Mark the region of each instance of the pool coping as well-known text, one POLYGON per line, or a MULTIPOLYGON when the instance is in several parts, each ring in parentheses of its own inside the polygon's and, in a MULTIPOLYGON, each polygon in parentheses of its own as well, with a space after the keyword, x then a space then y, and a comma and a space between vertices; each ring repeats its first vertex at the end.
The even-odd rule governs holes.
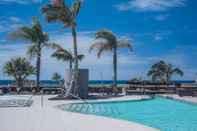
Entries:
MULTIPOLYGON (((114 102, 112 103, 118 102, 122 102, 137 101, 141 101, 150 100, 154 99, 154 96, 146 95, 145 95, 138 97, 134 98, 126 97, 128 98, 123 97, 117 98, 103 99, 89 100, 83 100, 73 101, 69 101, 65 104, 74 104, 89 103, 105 103, 114 102)), ((63 105, 65 105, 64 103, 63 105)))
POLYGON ((160 95, 156 95, 155 97, 159 97, 167 99, 176 101, 181 102, 187 104, 193 105, 197 105, 197 102, 193 102, 188 100, 186 100, 180 97, 178 98, 171 96, 167 95, 169 96, 160 95))
POLYGON ((68 102, 63 104, 55 105, 54 108, 62 110, 64 110, 63 107, 63 106, 73 104, 86 104, 84 103, 88 104, 92 104, 105 103, 111 103, 126 102, 135 102, 146 101, 154 99, 154 96, 148 95, 144 95, 140 97, 143 97, 141 98, 129 98, 129 97, 127 98, 123 97, 122 99, 116 98, 104 99, 90 100, 86 100, 82 101, 84 100, 72 101, 68 101, 68 102))

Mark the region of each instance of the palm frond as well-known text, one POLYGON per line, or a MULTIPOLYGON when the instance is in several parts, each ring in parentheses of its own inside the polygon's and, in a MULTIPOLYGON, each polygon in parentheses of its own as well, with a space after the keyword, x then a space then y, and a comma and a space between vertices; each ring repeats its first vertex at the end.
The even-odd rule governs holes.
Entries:
POLYGON ((45 5, 42 9, 42 11, 45 15, 46 20, 49 22, 63 22, 64 24, 66 23, 70 23, 72 14, 70 10, 67 5, 64 4, 63 6, 59 6, 51 4, 47 4, 49 5, 45 5))
POLYGON ((174 68, 173 65, 169 64, 164 61, 160 60, 162 61, 156 62, 158 63, 153 64, 149 72, 148 71, 148 76, 152 76, 152 77, 156 75, 156 77, 157 75, 159 79, 159 76, 161 81, 170 82, 171 79, 174 74, 178 74, 178 75, 182 76, 184 75, 182 71, 178 68, 174 68))
POLYGON ((65 4, 64 0, 52 0, 52 3, 54 6, 63 7, 65 4))
POLYGON ((118 40, 117 44, 117 48, 127 48, 131 50, 129 51, 133 51, 133 48, 130 41, 127 39, 121 39, 123 40, 118 40))
POLYGON ((4 70, 4 74, 5 73, 9 76, 13 76, 16 80, 20 78, 24 79, 25 78, 30 75, 35 74, 35 68, 31 65, 29 61, 28 62, 25 58, 17 57, 16 58, 12 58, 10 61, 6 62, 6 63, 3 70, 4 70))
POLYGON ((29 45, 27 49, 27 54, 31 60, 34 56, 35 58, 39 52, 37 46, 35 45, 29 45))
POLYGON ((112 45, 117 43, 116 36, 113 34, 114 33, 106 29, 103 29, 99 31, 96 33, 96 35, 95 39, 106 39, 109 43, 110 44, 112 45))
POLYGON ((32 41, 30 42, 34 41, 34 43, 37 39, 36 40, 36 35, 34 31, 30 28, 26 26, 22 26, 24 27, 21 27, 17 30, 13 32, 8 35, 8 39, 13 40, 17 40, 28 41, 32 41))
POLYGON ((81 54, 78 55, 78 60, 81 61, 85 58, 85 55, 81 54))
POLYGON ((179 68, 175 68, 173 71, 173 73, 175 73, 181 76, 185 75, 184 74, 184 72, 180 69, 179 68))
POLYGON ((57 44, 52 45, 54 46, 55 49, 56 47, 56 51, 50 56, 54 57, 59 60, 68 61, 72 60, 73 58, 72 54, 68 51, 59 45, 57 44))
POLYGON ((61 75, 59 73, 55 72, 52 76, 52 78, 51 79, 55 81, 60 81, 61 79, 61 75))
POLYGON ((153 81, 160 80, 158 81, 163 82, 165 80, 166 72, 167 66, 166 68, 167 65, 164 61, 160 61, 152 65, 151 69, 148 71, 147 76, 151 76, 152 80, 153 81))
POLYGON ((59 45, 55 43, 45 42, 43 43, 42 44, 41 48, 44 47, 54 49, 60 49, 56 46, 59 45))
POLYGON ((50 43, 51 48, 53 49, 60 50, 58 49, 62 49, 64 48, 60 45, 56 43, 50 43))
POLYGON ((102 53, 103 53, 104 49, 105 48, 101 48, 98 50, 97 57, 100 58, 102 53))
POLYGON ((162 60, 152 65, 152 68, 159 68, 159 69, 164 71, 168 68, 168 64, 164 61, 162 61, 162 60))
POLYGON ((154 69, 150 69, 147 74, 147 76, 150 76, 155 73, 155 70, 154 69))
POLYGON ((32 27, 25 26, 21 27, 17 30, 9 34, 8 37, 11 40, 18 40, 29 41, 35 44, 47 42, 49 39, 48 34, 43 32, 41 25, 39 21, 36 17, 33 17, 33 23, 32 27))
POLYGON ((81 1, 77 0, 76 0, 72 6, 71 9, 73 19, 75 19, 78 14, 80 10, 81 5, 81 1))
POLYGON ((90 52, 94 49, 98 49, 103 47, 101 46, 108 44, 108 41, 105 39, 98 38, 100 39, 95 39, 90 47, 89 52, 90 52))
POLYGON ((104 52, 102 51, 111 51, 112 49, 111 45, 107 44, 101 44, 103 45, 99 48, 98 49, 97 57, 100 58, 102 53, 104 52))
POLYGON ((95 40, 91 46, 90 47, 89 52, 90 52, 94 49, 95 49, 99 52, 97 52, 97 57, 100 58, 100 57, 103 52, 103 51, 107 51, 112 50, 113 46, 112 48, 111 44, 109 44, 107 40, 99 38, 100 39, 95 40))
POLYGON ((62 52, 54 52, 51 56, 57 59, 57 60, 68 61, 72 60, 72 57, 71 59, 70 55, 65 54, 62 52))

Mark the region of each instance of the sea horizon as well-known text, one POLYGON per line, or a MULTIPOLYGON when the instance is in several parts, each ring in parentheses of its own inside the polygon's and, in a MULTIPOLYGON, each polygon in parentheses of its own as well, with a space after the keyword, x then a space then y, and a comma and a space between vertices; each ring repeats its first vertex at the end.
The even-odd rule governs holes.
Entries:
MULTIPOLYGON (((113 81, 111 80, 89 80, 88 84, 112 84, 113 81)), ((53 80, 41 80, 40 83, 46 85, 44 84, 48 85, 48 84, 52 85, 54 84, 58 84, 58 82, 53 80)), ((173 80, 173 82, 178 83, 195 83, 195 80, 173 80)), ((13 80, 0 80, 0 85, 8 85, 13 83, 15 81, 13 80)), ((117 84, 128 84, 126 83, 130 80, 119 80, 118 79, 117 84)))

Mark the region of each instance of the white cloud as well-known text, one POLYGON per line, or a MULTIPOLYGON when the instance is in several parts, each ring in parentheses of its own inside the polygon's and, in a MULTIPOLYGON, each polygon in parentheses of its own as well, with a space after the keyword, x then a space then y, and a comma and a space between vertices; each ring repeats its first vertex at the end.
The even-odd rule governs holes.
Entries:
POLYGON ((0 33, 6 31, 6 30, 5 26, 1 25, 0 26, 0 33))
MULTIPOLYGON (((96 52, 89 53, 89 48, 92 43, 93 39, 93 36, 94 32, 90 31, 86 32, 78 32, 78 38, 77 36, 78 44, 78 52, 79 54, 83 54, 85 55, 85 59, 81 62, 80 63, 80 67, 83 68, 88 68, 90 71, 90 79, 100 79, 100 75, 102 71, 104 78, 102 79, 111 79, 112 77, 112 55, 110 52, 104 53, 103 54, 100 59, 97 58, 96 53, 96 52)), ((68 68, 68 64, 60 61, 58 61, 50 56, 52 54, 53 50, 49 49, 44 49, 42 54, 41 77, 43 79, 50 79, 52 74, 56 71, 62 74, 63 77, 64 73, 65 68, 68 68)), ((143 59, 139 58, 132 53, 119 52, 118 57, 118 65, 119 73, 122 74, 123 71, 126 74, 131 74, 133 73, 128 73, 134 71, 132 70, 128 71, 129 67, 130 68, 132 69, 132 65, 133 66, 141 64, 145 64, 144 63, 143 59)), ((26 56, 26 46, 24 45, 15 44, 11 44, 4 46, 0 46, 1 55, 0 57, 4 59, 0 60, 1 65, 0 66, 0 70, 2 69, 3 63, 4 63, 11 58, 17 56, 26 56)), ((65 33, 60 35, 59 33, 51 34, 51 41, 53 41, 60 44, 65 48, 69 50, 73 51, 72 37, 71 33, 65 33)), ((119 76, 120 79, 127 79, 126 75, 122 75, 123 76, 119 76)), ((0 79, 2 79, 1 76, 5 79, 5 75, 3 75, 1 71, 0 74, 0 79)), ((33 64, 35 64, 35 61, 33 61, 33 64)))
POLYGON ((15 23, 11 25, 9 30, 12 31, 10 30, 15 30, 21 27, 22 26, 24 25, 20 23, 15 23))
MULTIPOLYGON (((90 79, 101 79, 101 74, 103 74, 103 79, 111 80, 112 76, 112 62, 113 64, 112 57, 113 57, 111 52, 107 52, 103 53, 100 59, 97 58, 96 52, 93 51, 90 55, 89 50, 89 48, 92 43, 94 39, 93 36, 95 32, 93 31, 89 31, 85 32, 79 32, 77 37, 78 43, 78 52, 84 54, 85 54, 85 59, 80 62, 80 67, 83 68, 88 68, 90 72, 90 79)), ((118 51, 118 78, 121 79, 130 79, 132 75, 136 75, 137 73, 134 67, 147 64, 145 60, 143 58, 136 56, 134 52, 130 52, 127 50, 121 50, 123 51, 118 51)), ((72 37, 70 33, 66 33, 61 35, 56 35, 52 38, 54 42, 56 42, 60 44, 66 48, 67 49, 72 51, 73 49, 72 41, 72 37)), ((68 67, 67 64, 57 64, 62 62, 56 61, 54 58, 53 61, 50 57, 46 57, 48 58, 45 58, 45 65, 47 65, 47 66, 45 69, 51 72, 51 68, 48 65, 54 65, 51 67, 58 69, 64 70, 65 66, 68 67), (54 64, 49 64, 52 63, 54 64)), ((126 37, 119 37, 121 38, 125 38, 126 37)), ((48 73, 50 74, 49 77, 52 73, 48 73)), ((129 39, 127 36, 126 38, 129 39)))
POLYGON ((160 41, 164 39, 163 38, 160 34, 156 34, 154 37, 155 42, 156 41, 160 41))
MULTIPOLYGON (((81 32, 79 33, 78 34, 78 52, 86 55, 85 59, 81 62, 81 65, 84 67, 91 65, 93 66, 91 67, 95 67, 103 65, 107 65, 111 64, 112 56, 110 52, 103 53, 103 54, 100 59, 97 59, 96 54, 96 52, 92 51, 91 55, 89 52, 89 48, 91 45, 94 39, 92 36, 93 33, 94 35, 94 32, 81 32)), ((70 33, 66 33, 62 35, 55 36, 52 41, 56 42, 60 44, 66 48, 67 49, 72 51, 73 49, 72 41, 72 37, 70 33)), ((119 54, 119 63, 121 64, 125 64, 134 63, 136 62, 131 62, 127 59, 132 55, 128 56, 128 52, 126 55, 122 54, 119 54)))
POLYGON ((157 33, 152 33, 151 36, 152 36, 154 41, 160 41, 166 39, 170 38, 169 37, 173 32, 169 30, 164 30, 166 31, 155 32, 157 33))
POLYGON ((163 21, 165 20, 170 16, 166 14, 166 15, 161 14, 161 15, 154 16, 153 18, 157 21, 163 21))
MULTIPOLYGON (((183 78, 193 79, 196 73, 194 67, 197 67, 197 62, 191 61, 190 54, 186 54, 185 52, 194 52, 193 56, 197 56, 196 51, 193 47, 185 46, 181 46, 167 52, 158 56, 138 56, 136 52, 132 52, 120 51, 118 55, 118 79, 129 79, 135 76, 142 76, 147 79, 146 73, 152 64, 160 60, 164 60, 171 63, 177 67, 179 67, 185 71, 185 75, 183 78)), ((103 75, 103 79, 110 80, 112 77, 112 54, 109 52, 103 54, 100 59, 97 58, 95 52, 89 53, 89 48, 93 40, 93 36, 94 32, 92 31, 85 32, 78 32, 78 38, 77 36, 78 44, 78 52, 84 54, 85 54, 85 58, 80 64, 80 68, 88 68, 90 72, 90 79, 94 79, 101 80, 101 74, 103 75)), ((41 75, 41 79, 50 79, 54 72, 59 72, 63 77, 65 68, 68 68, 68 64, 61 61, 57 61, 55 58, 51 58, 50 56, 54 50, 48 49, 44 49, 42 56, 41 75)), ((3 79, 7 77, 2 73, 2 67, 6 61, 13 57, 20 56, 26 56, 26 45, 22 44, 14 44, 10 43, 0 46, 0 58, 4 58, 0 60, 0 79, 3 79)), ((51 34, 51 41, 53 41, 60 44, 67 49, 72 51, 73 49, 72 41, 72 37, 71 33, 67 33, 61 34, 56 32, 51 34)), ((35 64, 35 61, 32 62, 35 64)), ((179 78, 181 77, 176 77, 179 78)))
POLYGON ((9 19, 13 22, 18 22, 16 23, 21 22, 21 19, 19 17, 11 16, 9 19))
POLYGON ((24 21, 18 17, 14 16, 4 16, 0 17, 0 33, 4 33, 12 31, 18 28, 24 24, 24 21))
POLYGON ((185 1, 187 0, 129 0, 129 2, 125 2, 115 6, 118 10, 123 11, 133 10, 138 11, 165 11, 169 9, 177 7, 181 7, 185 5, 185 1))

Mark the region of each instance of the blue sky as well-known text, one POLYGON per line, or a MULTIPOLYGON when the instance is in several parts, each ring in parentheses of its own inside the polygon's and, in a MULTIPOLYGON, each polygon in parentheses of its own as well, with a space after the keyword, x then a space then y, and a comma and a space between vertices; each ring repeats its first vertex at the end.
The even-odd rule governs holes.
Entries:
MULTIPOLYGON (((85 54, 86 58, 80 63, 80 68, 89 68, 90 72, 90 79, 101 79, 101 74, 103 74, 103 79, 111 79, 112 69, 112 57, 111 53, 106 53, 99 59, 97 59, 95 53, 89 54, 88 51, 89 47, 92 43, 94 34, 97 30, 105 28, 112 30, 119 38, 126 38, 131 40, 135 51, 131 53, 126 50, 120 50, 118 56, 118 79, 125 80, 133 78, 131 77, 139 76, 147 79, 146 74, 152 64, 160 60, 164 60, 182 69, 185 73, 184 77, 175 77, 175 79, 195 79, 197 71, 197 15, 196 10, 197 0, 84 0, 84 1, 78 20, 78 44, 79 52, 85 54)), ((31 25, 31 20, 32 16, 37 16, 41 20, 44 30, 50 34, 51 41, 54 41, 62 45, 66 48, 72 50, 72 37, 69 29, 63 29, 61 24, 47 24, 43 16, 39 10, 44 3, 51 2, 47 0, 0 0, 0 79, 7 79, 6 75, 2 73, 2 67, 6 61, 13 57, 26 55, 26 48, 30 43, 13 42, 6 39, 7 34, 12 31, 23 25, 31 25)), ((52 74, 55 72, 60 72, 63 76, 65 68, 69 65, 49 57, 53 50, 45 49, 43 51, 41 79, 50 79, 52 74)), ((73 0, 67 0, 68 4, 73 0)), ((31 64, 35 64, 34 60, 31 64)))

